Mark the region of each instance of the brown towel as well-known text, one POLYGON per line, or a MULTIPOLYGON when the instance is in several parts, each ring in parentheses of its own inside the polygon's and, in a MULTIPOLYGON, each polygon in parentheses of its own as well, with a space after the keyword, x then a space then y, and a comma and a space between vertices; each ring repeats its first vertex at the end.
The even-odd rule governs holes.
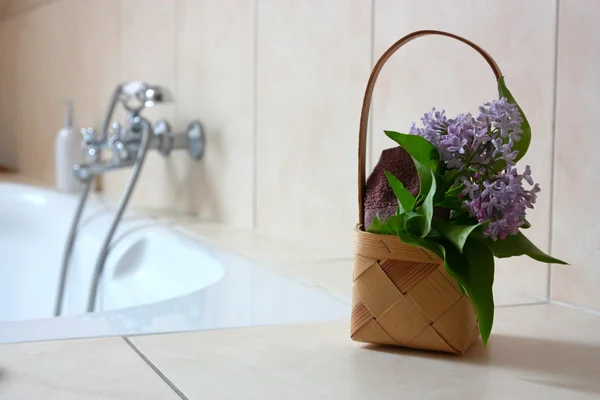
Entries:
POLYGON ((370 176, 367 179, 365 191, 365 228, 368 228, 377 214, 383 222, 396 213, 398 201, 389 184, 385 175, 385 171, 390 172, 402 182, 405 188, 411 192, 413 196, 417 196, 419 189, 419 181, 417 172, 412 159, 408 152, 400 147, 395 147, 383 151, 378 162, 370 176))

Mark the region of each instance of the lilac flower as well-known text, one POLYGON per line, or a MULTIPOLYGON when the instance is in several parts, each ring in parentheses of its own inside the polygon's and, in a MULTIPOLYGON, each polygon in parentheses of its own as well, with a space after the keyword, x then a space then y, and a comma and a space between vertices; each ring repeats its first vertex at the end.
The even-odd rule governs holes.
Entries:
POLYGON ((503 97, 500 100, 486 103, 481 107, 479 108, 480 114, 477 120, 487 125, 491 124, 493 128, 498 130, 502 138, 508 138, 514 141, 518 141, 522 133, 521 126, 523 120, 515 104, 508 103, 507 99, 503 97))
POLYGON ((516 234, 518 230, 525 222, 526 210, 535 204, 537 194, 540 190, 531 177, 531 170, 528 165, 523 174, 519 175, 515 167, 515 160, 519 153, 514 149, 515 143, 521 139, 523 119, 516 105, 508 102, 505 97, 499 100, 485 103, 479 109, 479 114, 476 118, 469 114, 461 114, 454 118, 447 118, 444 110, 440 111, 433 109, 421 118, 422 128, 412 124, 410 133, 424 137, 436 147, 446 168, 459 171, 456 183, 464 186, 461 196, 465 198, 464 205, 468 212, 480 222, 488 222, 484 235, 494 240, 503 239, 512 234, 516 234), (492 167, 502 160, 505 169, 500 172, 493 172, 492 167), (523 187, 523 180, 533 187, 528 190, 523 187))
POLYGON ((465 200, 464 204, 471 216, 476 217, 479 222, 489 222, 484 234, 486 237, 490 237, 494 240, 504 239, 509 235, 518 234, 518 228, 524 225, 527 208, 533 209, 539 190, 539 184, 533 184, 531 177, 531 170, 528 165, 523 175, 519 175, 516 168, 511 168, 484 180, 480 183, 470 181, 464 178, 465 189, 462 195, 468 195, 469 200, 465 200), (534 187, 528 190, 523 187, 523 179, 534 187))
POLYGON ((508 103, 506 97, 496 101, 486 103, 479 108, 480 114, 475 118, 470 114, 461 114, 452 119, 447 118, 444 110, 440 111, 433 109, 421 118, 423 127, 412 126, 409 133, 423 136, 437 148, 441 158, 449 169, 461 169, 466 168, 467 164, 484 165, 489 165, 497 161, 505 161, 507 166, 512 166, 518 154, 513 148, 515 143, 520 140, 522 118, 515 104, 508 103))
POLYGON ((479 184, 475 182, 471 182, 471 181, 464 177, 461 178, 464 188, 464 189, 461 194, 463 196, 469 195, 469 198, 473 199, 477 197, 477 193, 479 193, 480 188, 479 184))

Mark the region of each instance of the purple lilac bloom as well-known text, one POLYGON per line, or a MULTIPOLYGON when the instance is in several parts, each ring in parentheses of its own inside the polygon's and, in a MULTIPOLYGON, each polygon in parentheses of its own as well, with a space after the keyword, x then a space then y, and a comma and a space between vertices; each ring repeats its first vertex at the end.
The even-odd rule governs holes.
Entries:
POLYGON ((530 167, 528 165, 523 174, 519 175, 516 168, 512 167, 507 170, 495 175, 480 182, 476 182, 463 177, 464 190, 461 194, 470 198, 463 203, 471 215, 476 217, 479 222, 490 221, 484 233, 485 237, 490 237, 494 240, 504 239, 509 235, 518 234, 518 228, 524 224, 527 208, 533 209, 539 190, 539 184, 533 184, 530 167), (534 186, 527 191, 523 186, 523 180, 534 186))
POLYGON ((508 103, 506 97, 485 104, 479 108, 479 114, 476 118, 469 114, 461 114, 454 118, 447 118, 444 110, 440 111, 433 109, 421 118, 422 128, 412 124, 410 133, 424 137, 436 147, 447 168, 461 172, 456 181, 464 186, 461 196, 465 197, 464 206, 479 222, 489 222, 484 235, 495 240, 505 238, 509 235, 518 233, 518 228, 524 224, 527 208, 533 208, 539 188, 531 179, 531 170, 528 165, 521 176, 514 166, 518 151, 514 150, 515 143, 520 140, 522 132, 521 126, 523 119, 515 104, 508 103), (506 168, 500 172, 493 172, 491 166, 502 160, 506 168), (527 191, 523 186, 523 180, 533 187, 527 191))
POLYGON ((411 126, 410 133, 422 136, 436 146, 447 168, 460 170, 466 168, 467 164, 480 167, 490 165, 497 161, 505 161, 508 167, 514 165, 514 160, 519 153, 513 149, 514 143, 520 140, 522 118, 515 104, 508 103, 506 98, 484 104, 479 109, 480 113, 476 119, 470 114, 461 114, 452 119, 446 117, 444 110, 440 111, 433 109, 421 118, 423 127, 411 126))

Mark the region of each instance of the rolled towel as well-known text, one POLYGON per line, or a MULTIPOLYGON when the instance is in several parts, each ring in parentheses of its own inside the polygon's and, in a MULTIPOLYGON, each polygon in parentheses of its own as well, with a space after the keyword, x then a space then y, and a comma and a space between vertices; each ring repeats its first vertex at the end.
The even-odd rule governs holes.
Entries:
POLYGON ((383 151, 378 162, 373 171, 369 176, 366 183, 364 207, 365 207, 365 229, 371 225, 376 215, 383 221, 396 213, 398 201, 389 184, 385 175, 385 171, 390 172, 401 181, 405 188, 411 192, 413 196, 417 196, 419 189, 419 181, 417 172, 410 154, 400 147, 394 147, 383 151))

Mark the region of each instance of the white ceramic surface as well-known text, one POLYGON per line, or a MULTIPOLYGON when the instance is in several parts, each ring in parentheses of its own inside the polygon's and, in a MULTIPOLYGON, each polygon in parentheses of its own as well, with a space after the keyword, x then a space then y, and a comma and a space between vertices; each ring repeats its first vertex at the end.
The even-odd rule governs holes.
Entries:
MULTIPOLYGON (((53 303, 56 294, 62 254, 70 223, 77 200, 74 196, 66 195, 52 191, 34 188, 30 186, 8 183, 1 183, 0 191, 0 322, 40 318, 52 315, 53 303)), ((92 216, 102 210, 102 204, 92 199, 82 219, 82 227, 88 224, 92 216)))
POLYGON ((76 197, 58 194, 53 191, 12 184, 0 184, 0 250, 4 261, 0 265, 0 343, 38 340, 140 334, 333 320, 346 318, 350 311, 348 302, 288 279, 238 256, 220 251, 213 246, 200 242, 157 220, 128 212, 117 231, 99 288, 96 313, 86 314, 85 309, 93 269, 100 247, 113 215, 99 200, 92 198, 75 244, 67 282, 63 316, 51 318, 56 294, 63 247, 76 202, 76 197))

